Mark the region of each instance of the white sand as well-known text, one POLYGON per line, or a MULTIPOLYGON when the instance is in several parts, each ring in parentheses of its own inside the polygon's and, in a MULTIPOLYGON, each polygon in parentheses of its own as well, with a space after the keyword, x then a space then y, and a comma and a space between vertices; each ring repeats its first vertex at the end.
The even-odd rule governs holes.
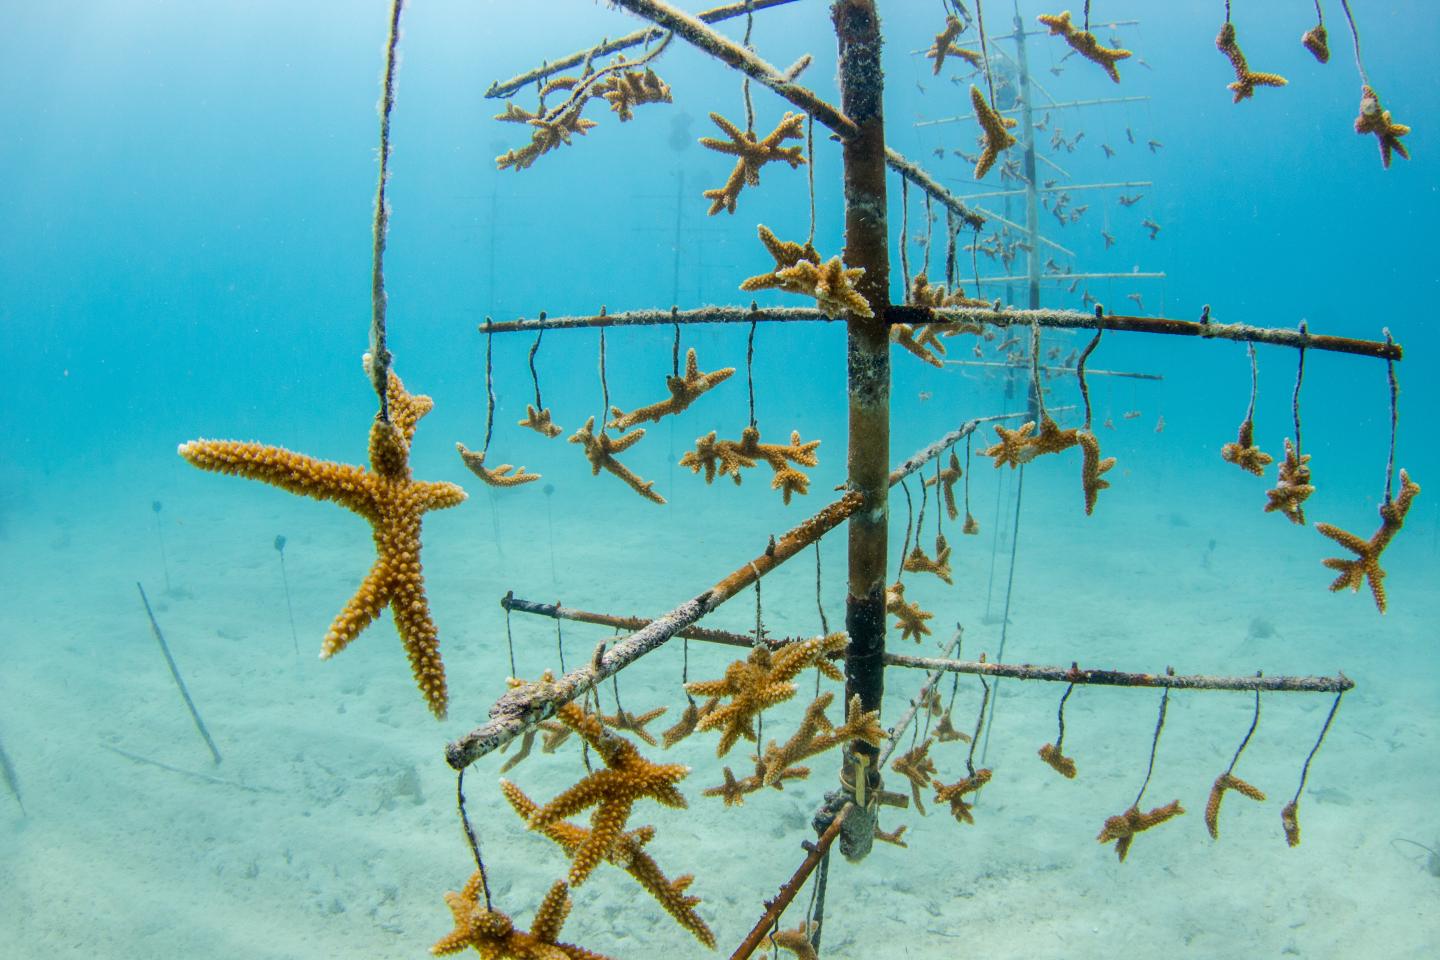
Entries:
MULTIPOLYGON (((614 492, 609 478, 563 484, 553 503, 560 583, 552 583, 544 496, 535 488, 497 496, 504 562, 492 541, 489 493, 471 484, 473 503, 428 521, 427 576, 453 690, 451 721, 439 725, 426 714, 387 619, 328 664, 314 659, 319 635, 369 563, 365 525, 342 511, 233 480, 175 471, 163 515, 173 591, 164 593, 147 490, 133 484, 47 487, 7 527, 12 602, 3 606, 0 732, 22 782, 29 818, 0 796, 0 917, 8 958, 199 955, 246 957, 420 956, 450 925, 440 894, 463 883, 471 867, 454 812, 454 775, 441 759, 444 741, 480 719, 507 674, 501 593, 624 613, 657 613, 709 583, 822 502, 840 467, 831 456, 809 496, 786 512, 762 482, 712 488, 679 474, 667 512, 614 492), (213 768, 172 686, 134 591, 143 577, 180 666, 225 758, 213 768), (302 653, 293 650, 272 535, 288 534, 287 562, 302 653), (124 759, 106 744, 226 782, 218 785, 124 759)), ((886 812, 884 825, 909 824, 907 850, 881 846, 859 867, 837 859, 830 874, 828 956, 1154 957, 1183 947, 1186 956, 1428 957, 1440 937, 1435 878, 1400 837, 1435 844, 1437 673, 1427 621, 1435 610, 1433 541, 1426 526, 1405 533, 1387 556, 1393 611, 1380 619, 1365 596, 1327 596, 1321 539, 1237 500, 1218 460, 1214 487, 1180 508, 1162 496, 1167 469, 1152 460, 1104 494, 1095 518, 1080 516, 1072 463, 1039 463, 1030 471, 1007 659, 1191 672, 1331 672, 1342 667, 1360 686, 1346 697, 1301 801, 1302 846, 1287 849, 1278 818, 1330 703, 1327 696, 1269 695, 1258 732, 1237 771, 1271 795, 1263 806, 1231 794, 1214 844, 1200 820, 1207 791, 1248 727, 1251 700, 1243 694, 1175 694, 1145 805, 1180 799, 1189 813, 1137 839, 1126 864, 1093 840, 1103 819, 1129 805, 1143 775, 1159 693, 1081 688, 1070 700, 1066 744, 1081 777, 1065 782, 1034 756, 1053 737, 1058 685, 1002 684, 988 762, 996 771, 969 827, 940 810, 886 812)), ((834 780, 835 757, 817 758, 811 781, 754 796, 738 810, 699 796, 721 778, 711 739, 700 735, 671 752, 697 769, 685 785, 690 811, 641 806, 632 822, 658 825, 652 850, 669 873, 694 872, 703 913, 728 951, 800 859, 812 810, 834 780)), ((524 830, 493 785, 500 759, 484 759, 466 784, 498 902, 523 924, 565 864, 557 848, 524 830)), ((566 936, 619 957, 695 955, 704 952, 621 872, 605 866, 578 893, 566 936)), ((952 526, 957 588, 910 574, 911 596, 946 620, 967 623, 966 655, 996 649, 998 627, 983 624, 996 473, 978 462, 974 500, 988 536, 963 539, 952 526)), ((815 631, 813 554, 806 553, 765 582, 766 623, 776 633, 815 631)), ((680 707, 678 645, 622 676, 626 708, 680 707)), ((558 756, 534 755, 510 775, 542 801, 583 773, 573 743, 558 756)), ((521 674, 554 665, 554 624, 517 616, 513 625, 521 674)), ((841 623, 843 536, 826 543, 826 604, 833 627, 841 623)), ((691 677, 718 676, 733 653, 692 643, 691 677)), ((892 672, 885 716, 894 720, 920 677, 892 672)), ((605 631, 566 624, 569 662, 583 658, 605 631)), ((714 619, 737 630, 753 622, 753 594, 742 595, 714 619)), ((963 775, 962 743, 931 750, 946 780, 963 775)), ((980 688, 967 678, 956 703, 956 725, 972 726, 980 688)), ((789 735, 800 701, 766 714, 766 734, 789 735)), ((741 747, 723 761, 745 771, 741 747)))

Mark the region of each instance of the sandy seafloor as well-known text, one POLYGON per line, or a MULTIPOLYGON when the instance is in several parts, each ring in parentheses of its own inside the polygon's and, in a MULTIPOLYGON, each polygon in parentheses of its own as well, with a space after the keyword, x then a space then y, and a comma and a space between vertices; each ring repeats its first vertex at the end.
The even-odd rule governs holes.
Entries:
MULTIPOLYGON (((450 927, 441 894, 462 884, 471 867, 454 812, 454 776, 442 759, 443 742, 480 719, 508 673, 499 597, 503 592, 607 611, 659 613, 726 572, 821 503, 839 468, 833 454, 817 472, 812 494, 786 511, 756 477, 739 490, 653 469, 673 502, 659 527, 657 509, 578 474, 547 500, 537 488, 491 493, 471 482, 471 503, 427 521, 427 575, 453 691, 450 721, 438 724, 425 712, 387 618, 330 663, 313 659, 320 634, 369 562, 365 524, 342 511, 174 463, 112 463, 104 490, 50 485, 6 518, 11 601, 0 607, 2 737, 19 775, 29 816, 0 796, 1 923, 8 957, 415 957, 450 927), (213 768, 173 689, 134 590, 142 580, 225 761, 213 768), (272 536, 283 531, 301 653, 294 652, 272 536), (172 590, 164 589, 150 499, 159 491, 172 590), (224 781, 219 784, 127 760, 109 746, 224 781)), ((1330 704, 1329 696, 1267 695, 1258 733, 1237 771, 1271 794, 1263 806, 1231 794, 1214 843, 1200 820, 1207 791, 1250 723, 1247 694, 1175 694, 1146 804, 1181 799, 1189 814, 1139 838, 1124 865, 1094 839, 1102 820, 1128 806, 1144 773, 1158 692, 1080 688, 1069 702, 1066 746, 1082 775, 1067 783, 1034 756, 1053 735, 1058 686, 1002 684, 989 756, 995 774, 969 827, 942 811, 886 813, 885 825, 908 824, 909 849, 880 846, 861 866, 833 863, 826 955, 917 957, 1430 957, 1440 939, 1439 879, 1405 838, 1436 846, 1437 666, 1433 654, 1436 515, 1423 498, 1387 557, 1392 609, 1382 620, 1365 597, 1326 595, 1322 539, 1257 510, 1263 486, 1215 459, 1204 486, 1184 487, 1190 468, 1165 464, 1165 438, 1123 420, 1111 448, 1135 453, 1090 520, 1079 511, 1078 457, 1030 467, 1007 659, 1202 672, 1344 672, 1356 680, 1316 761, 1301 806, 1302 846, 1286 848, 1278 816, 1330 704)), ((652 850, 669 873, 695 872, 695 890, 724 950, 757 918, 761 903, 801 860, 811 811, 833 781, 835 757, 819 758, 811 781, 754 796, 738 810, 698 795, 721 777, 711 738, 696 736, 666 757, 693 764, 687 812, 641 804, 632 822, 659 826, 652 850)), ((565 937, 620 957, 705 954, 621 872, 605 866, 579 891, 565 937)), ((565 861, 547 840, 526 834, 493 785, 499 760, 485 759, 466 784, 500 904, 524 924, 565 861)), ((997 474, 980 460, 972 493, 985 535, 965 539, 950 525, 957 587, 909 574, 910 594, 946 621, 966 624, 965 654, 996 649, 998 626, 984 623, 997 474)), ((815 632, 813 551, 765 581, 765 623, 775 633, 815 632)), ((663 650, 622 676, 627 709, 679 704, 679 648, 663 650)), ((574 744, 552 757, 536 753, 510 775, 536 798, 551 796, 582 772, 574 744)), ((517 616, 513 625, 519 671, 529 676, 554 663, 554 624, 517 616)), ((825 546, 827 615, 841 623, 842 538, 825 546)), ((566 624, 568 663, 585 657, 605 630, 566 624)), ((719 676, 730 652, 694 644, 692 677, 719 676)), ((893 721, 920 677, 890 673, 886 716, 893 721)), ((946 780, 963 774, 963 744, 938 744, 932 752, 946 780)), ((751 592, 713 618, 739 630, 754 622, 751 592)), ((980 689, 968 678, 956 703, 956 725, 971 725, 980 689)), ((766 733, 790 729, 799 700, 766 714, 766 733)), ((1344 516, 1367 533, 1374 514, 1353 504, 1344 516)), ((428 474, 460 478, 447 460, 428 474)))

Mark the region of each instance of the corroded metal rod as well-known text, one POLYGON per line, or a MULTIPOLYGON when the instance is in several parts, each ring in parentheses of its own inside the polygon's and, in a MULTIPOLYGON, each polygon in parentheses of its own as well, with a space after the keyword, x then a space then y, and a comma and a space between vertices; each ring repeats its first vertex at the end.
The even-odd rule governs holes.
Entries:
MULTIPOLYGON (((890 472, 888 485, 893 486, 922 468, 960 440, 971 434, 977 428, 985 423, 1009 419, 1016 419, 1028 416, 1026 411, 985 416, 971 419, 920 450, 890 472)), ((1068 408, 1060 407, 1051 409, 1056 412, 1068 408)))
POLYGON ((767 901, 765 912, 746 937, 731 955, 730 960, 748 960, 761 945, 775 927, 784 911, 788 907, 811 874, 824 859, 835 839, 839 836, 845 821, 855 808, 847 803, 840 810, 814 844, 806 844, 807 856, 798 869, 781 887, 776 897, 767 901))
POLYGON ((1239 691, 1335 693, 1351 690, 1355 683, 1342 673, 1334 677, 1314 676, 1228 676, 1159 674, 1127 672, 1105 669, 1082 669, 1073 663, 1070 667, 993 663, 892 654, 887 656, 887 665, 1002 678, 1070 683, 1082 685, 1239 691))
POLYGON ((687 310, 671 309, 648 309, 583 316, 550 317, 543 313, 538 318, 496 322, 488 318, 478 326, 481 333, 537 332, 541 330, 627 326, 646 326, 711 323, 718 324, 747 324, 753 322, 809 322, 839 320, 813 308, 759 307, 753 303, 749 306, 709 306, 687 310))
MULTIPOLYGON (((929 692, 934 688, 945 671, 937 669, 932 669, 911 701, 906 711, 890 729, 888 738, 878 764, 882 769, 897 749, 901 739, 917 713, 923 706, 928 709, 929 692)), ((951 638, 943 649, 944 658, 949 658, 963 638, 963 626, 957 623, 951 638)), ((895 654, 887 654, 887 666, 889 660, 895 654)))
POLYGON ((795 82, 750 50, 711 29, 698 18, 659 0, 612 0, 615 4, 669 31, 771 89, 844 139, 856 136, 858 132, 855 120, 823 100, 810 89, 795 82))
MULTIPOLYGON (((1036 681, 1073 683, 1081 685, 1239 691, 1336 693, 1352 689, 1355 683, 1342 673, 1334 677, 1316 676, 1256 676, 1174 675, 1069 667, 995 663, 920 656, 887 652, 883 656, 884 666, 1036 681)), ((631 617, 621 617, 507 597, 502 603, 512 611, 571 621, 613 626, 648 625, 652 621, 631 617)), ((705 630, 687 634, 701 641, 748 648, 754 645, 753 635, 716 630, 705 630)), ((765 642, 773 649, 807 638, 769 638, 765 642)), ((843 651, 834 658, 844 659, 843 651)))
MULTIPOLYGON (((1089 279, 1166 279, 1168 274, 1162 272, 1133 272, 1065 273, 1043 273, 1036 280, 1059 282, 1089 279)), ((983 276, 979 278, 979 284, 1013 283, 1027 281, 1030 277, 1019 275, 1009 275, 1005 276, 983 276)))
MULTIPOLYGON (((544 79, 556 73, 582 64, 587 57, 599 58, 658 39, 664 34, 658 27, 647 27, 556 60, 502 82, 494 82, 484 94, 486 98, 507 97, 530 83, 544 79)), ((695 14, 696 19, 708 24, 720 22, 745 15, 748 9, 755 11, 791 3, 796 0, 751 0, 717 7, 695 14)))
MULTIPOLYGON (((998 361, 944 360, 944 365, 985 368, 1021 369, 1028 370, 1032 369, 1032 365, 1028 360, 1014 363, 998 361)), ((1136 372, 1093 369, 1087 366, 1085 372, 1086 376, 1103 376, 1158 381, 1164 380, 1164 375, 1136 372)), ((1053 375, 1076 375, 1078 370, 1074 367, 1041 364, 1038 368, 1042 373, 1053 375)))
POLYGON ((943 187, 921 168, 891 148, 887 147, 885 159, 888 166, 957 215, 970 227, 977 230, 982 228, 990 214, 981 214, 967 206, 957 197, 943 187))
POLYGON ((924 307, 899 306, 890 308, 886 319, 891 323, 962 322, 988 324, 1000 327, 1038 325, 1045 328, 1088 329, 1188 336, 1328 351, 1397 361, 1403 359, 1403 348, 1396 343, 1308 333, 1290 329, 1256 327, 1240 323, 1199 322, 1164 318, 1089 313, 1081 311, 1046 309, 1035 310, 954 308, 932 309, 924 307))
MULTIPOLYGON (((501 599, 501 606, 508 611, 546 617, 552 619, 583 623, 633 631, 638 631, 650 625, 654 621, 643 617, 610 614, 563 606, 557 603, 547 603, 513 597, 513 591, 501 599)), ((673 636, 736 647, 753 648, 757 642, 753 635, 696 626, 691 626, 676 632, 673 636)), ((796 638, 767 638, 762 641, 775 650, 796 638)))
MULTIPOLYGON (((616 4, 666 29, 769 88, 831 130, 845 143, 860 135, 859 122, 847 108, 844 112, 825 101, 809 89, 795 82, 751 51, 711 29, 699 20, 659 0, 613 0, 616 4)), ((976 229, 980 228, 988 215, 982 215, 968 207, 916 165, 897 152, 883 147, 884 162, 976 229)), ((878 71, 875 80, 878 90, 880 82, 878 71)))
POLYGON ((591 662, 551 683, 526 683, 507 692, 490 708, 490 720, 446 746, 446 760, 457 771, 505 744, 555 713, 557 707, 578 697, 684 630, 856 513, 864 502, 858 494, 848 493, 773 542, 760 556, 740 567, 708 589, 694 597, 593 657, 591 662))
MULTIPOLYGON (((879 19, 874 0, 835 0, 831 12, 839 48, 838 65, 842 107, 858 128, 855 135, 843 141, 843 178, 845 205, 844 265, 865 270, 855 286, 874 312, 867 318, 852 313, 847 322, 848 416, 847 489, 863 498, 864 507, 851 518, 848 528, 847 644, 845 703, 857 698, 864 710, 880 710, 883 701, 888 553, 888 510, 890 427, 890 341, 886 318, 890 302, 890 276, 884 114, 884 86, 879 19)), ((859 805, 840 845, 847 859, 858 860, 867 855, 873 842, 875 817, 872 792, 878 785, 877 746, 857 739, 846 745, 842 787, 859 805)))
MULTIPOLYGON (((1108 315, 1099 320, 1092 312, 1057 309, 1024 310, 1013 308, 953 308, 935 309, 913 306, 890 306, 885 314, 887 324, 918 324, 934 322, 968 322, 1003 327, 1038 325, 1044 328, 1107 330, 1201 337, 1343 353, 1386 359, 1403 360, 1403 348, 1398 344, 1242 324, 1188 321, 1168 318, 1108 315)), ((799 322, 831 321, 836 319, 815 308, 757 307, 707 307, 690 310, 644 310, 583 316, 540 317, 534 320, 488 321, 479 326, 481 333, 535 332, 539 330, 705 323, 799 322)))

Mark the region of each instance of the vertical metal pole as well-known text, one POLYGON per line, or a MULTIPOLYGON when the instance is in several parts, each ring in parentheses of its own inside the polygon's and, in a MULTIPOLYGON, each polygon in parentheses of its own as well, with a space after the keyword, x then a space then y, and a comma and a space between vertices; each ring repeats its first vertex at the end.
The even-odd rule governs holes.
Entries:
MULTIPOLYGON (((866 505, 848 521, 848 557, 846 701, 857 694, 866 709, 879 709, 883 693, 883 656, 885 644, 885 582, 887 567, 890 357, 885 315, 890 305, 881 39, 875 0, 836 0, 831 11, 838 42, 842 110, 857 125, 858 134, 844 143, 845 264, 866 270, 856 287, 874 310, 871 318, 850 317, 847 323, 849 416, 847 486, 864 497, 866 505)), ((841 850, 849 860, 859 860, 869 852, 873 839, 878 750, 862 742, 852 742, 847 748, 842 781, 857 803, 841 835, 841 850)))
POLYGON ((1023 170, 1025 178, 1026 228, 1029 250, 1027 256, 1029 299, 1029 309, 1038 309, 1040 305, 1040 287, 1041 265, 1039 249, 1038 196, 1037 172, 1030 77, 1028 67, 1024 25, 1017 11, 1014 22, 1023 135, 1023 170))

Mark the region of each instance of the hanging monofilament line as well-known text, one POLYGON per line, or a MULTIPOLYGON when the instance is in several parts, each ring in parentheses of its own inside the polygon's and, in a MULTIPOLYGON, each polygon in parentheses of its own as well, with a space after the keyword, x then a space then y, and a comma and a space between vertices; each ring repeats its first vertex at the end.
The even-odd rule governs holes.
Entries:
MULTIPOLYGON (((541 327, 537 332, 536 338, 529 351, 528 362, 535 394, 535 405, 537 412, 544 409, 536 364, 536 357, 543 337, 544 327, 541 327)), ((487 369, 489 365, 490 342, 487 338, 487 369)))
POLYGON ((1318 738, 1304 762, 1298 786, 1292 800, 1282 809, 1281 818, 1288 845, 1292 847, 1298 846, 1300 839, 1298 820, 1298 801, 1305 787, 1310 767, 1330 728, 1344 694, 1343 690, 1336 695, 1318 738))
MULTIPOLYGON (((1226 774, 1232 774, 1234 769, 1257 729, 1261 708, 1260 691, 1258 687, 1254 692, 1254 706, 1252 716, 1252 721, 1247 732, 1235 752, 1229 765, 1226 770, 1226 774)), ((1261 675, 1257 672, 1257 678, 1261 675)))
POLYGON ((902 491, 905 496, 907 509, 905 533, 901 551, 899 553, 896 580, 897 585, 903 580, 904 566, 904 561, 908 553, 914 522, 913 502, 908 486, 908 480, 902 479, 901 483, 902 491))
POLYGON ((987 36, 984 23, 983 12, 983 0, 976 0, 976 18, 986 82, 989 95, 989 100, 992 109, 998 109, 998 104, 996 104, 991 66, 988 55, 987 36))
POLYGON ((492 911, 492 904, 487 875, 476 834, 466 811, 466 801, 463 791, 464 767, 457 772, 457 787, 456 791, 457 807, 463 831, 473 856, 480 878, 480 883, 484 898, 486 911, 492 911))
POLYGON ((3 777, 8 788, 14 797, 22 815, 28 818, 28 813, 24 805, 17 775, 12 763, 5 751, 2 743, 0 743, 0 773, 3 777))
MULTIPOLYGON (((1389 388, 1390 410, 1390 424, 1389 445, 1386 470, 1385 503, 1390 504, 1393 498, 1393 485, 1398 416, 1398 397, 1399 391, 1394 359, 1387 359, 1387 373, 1389 388)), ((1394 343, 1389 329, 1385 327, 1384 332, 1387 344, 1394 343)))
POLYGON ((152 502, 152 510, 155 515, 157 537, 162 563, 162 570, 164 577, 166 594, 171 593, 171 583, 168 571, 168 560, 163 535, 163 527, 161 519, 161 512, 163 508, 161 501, 156 500, 152 502))
MULTIPOLYGON (((1012 527, 1009 564, 1001 622, 1001 634, 996 659, 1003 662, 1005 647, 1008 636, 1009 616, 1011 605, 1018 547, 1018 534, 1023 496, 1023 483, 1026 465, 1022 464, 1018 469, 1014 516, 1012 527)), ((981 756, 982 765, 987 760, 990 731, 993 726, 995 708, 999 697, 990 700, 990 717, 985 730, 985 738, 981 756)), ((995 681, 998 689, 999 678, 995 681)))
MULTIPOLYGON (((602 410, 599 418, 600 424, 600 434, 604 434, 610 414, 608 383, 606 369, 606 337, 605 328, 601 326, 599 337, 598 368, 600 381, 602 389, 602 410)), ((605 314, 605 309, 602 305, 601 316, 605 314)))
POLYGON ((902 276, 902 296, 905 303, 909 304, 911 300, 911 282, 908 255, 908 234, 909 216, 908 193, 909 181, 901 177, 902 193, 902 215, 899 241, 902 276))
MULTIPOLYGON (((563 676, 566 672, 562 630, 561 629, 561 621, 557 617, 556 622, 556 645, 561 675, 563 676)), ((558 599, 556 603, 557 608, 561 605, 558 599)))
POLYGON ((390 125, 394 102, 396 55, 401 14, 405 0, 392 0, 386 51, 382 98, 380 108, 379 174, 374 213, 372 261, 372 313, 368 369, 379 401, 379 417, 382 422, 389 422, 387 384, 392 358, 387 346, 386 325, 387 299, 384 280, 383 265, 389 219, 389 210, 386 192, 389 173, 390 143, 390 125))
POLYGON ((924 196, 925 204, 926 230, 925 239, 925 249, 922 267, 922 272, 928 277, 930 265, 930 258, 933 241, 933 233, 934 217, 931 197, 927 192, 924 196))
MULTIPOLYGON (((1083 402, 1084 412, 1084 431, 1089 432, 1092 427, 1092 407, 1086 375, 1086 363, 1093 352, 1098 346, 1104 329, 1097 326, 1096 332, 1089 344, 1083 349, 1076 366, 1076 374, 1083 402)), ((1103 316, 1103 308, 1097 307, 1096 313, 1097 321, 1103 316)))
MULTIPOLYGON (((1132 807, 1138 808, 1152 778, 1154 764, 1158 750, 1158 744, 1166 718, 1170 688, 1166 687, 1163 691, 1157 718, 1157 722, 1152 739, 1152 743, 1145 777, 1134 801, 1132 807)), ((1173 669, 1167 667, 1166 674, 1173 674, 1173 669)))
POLYGON ((518 678, 518 671, 516 665, 511 620, 511 612, 509 601, 513 599, 513 590, 507 592, 503 606, 505 610, 505 623, 507 647, 509 658, 511 677, 518 678))
MULTIPOLYGON (((481 461, 487 456, 492 439, 496 399, 494 388, 493 363, 493 333, 487 333, 486 340, 485 375, 486 401, 486 426, 482 450, 481 461)), ((493 485, 487 484, 486 487, 492 523, 492 538, 496 552, 497 561, 502 565, 506 563, 501 530, 497 491, 493 485)), ((531 354, 533 375, 533 359, 534 349, 538 348, 538 337, 531 354)), ((539 396, 538 378, 535 378, 537 401, 539 396)))
POLYGON ((757 426, 753 369, 754 357, 754 346, 757 322, 752 321, 747 338, 746 367, 749 410, 749 426, 753 428, 757 426))
POLYGON ((294 648, 295 654, 299 656, 298 643, 298 636, 293 615, 293 607, 284 557, 284 551, 287 541, 283 534, 275 536, 274 547, 279 555, 279 561, 282 574, 282 583, 294 648))
POLYGON ((1357 69, 1363 84, 1369 86, 1368 76, 1362 63, 1360 40, 1355 20, 1349 6, 1348 0, 1340 0, 1341 5, 1352 34, 1354 49, 1354 56, 1357 69))
MULTIPOLYGON (((1305 347, 1303 343, 1298 349, 1298 355, 1297 374, 1292 395, 1292 412, 1295 436, 1294 441, 1295 455, 1298 462, 1302 453, 1300 405, 1300 393, 1304 375, 1305 353, 1305 347)), ((1307 333, 1307 325, 1305 321, 1301 321, 1299 329, 1303 338, 1307 333)))
POLYGON ((814 115, 809 113, 807 123, 807 168, 809 203, 809 229, 807 241, 807 245, 813 246, 816 226, 816 199, 814 181, 814 115))
POLYGON ((221 756, 196 708, 183 680, 146 595, 142 585, 137 581, 136 585, 139 592, 153 632, 167 663, 174 682, 191 716, 195 726, 208 748, 216 765, 221 764, 221 756))

